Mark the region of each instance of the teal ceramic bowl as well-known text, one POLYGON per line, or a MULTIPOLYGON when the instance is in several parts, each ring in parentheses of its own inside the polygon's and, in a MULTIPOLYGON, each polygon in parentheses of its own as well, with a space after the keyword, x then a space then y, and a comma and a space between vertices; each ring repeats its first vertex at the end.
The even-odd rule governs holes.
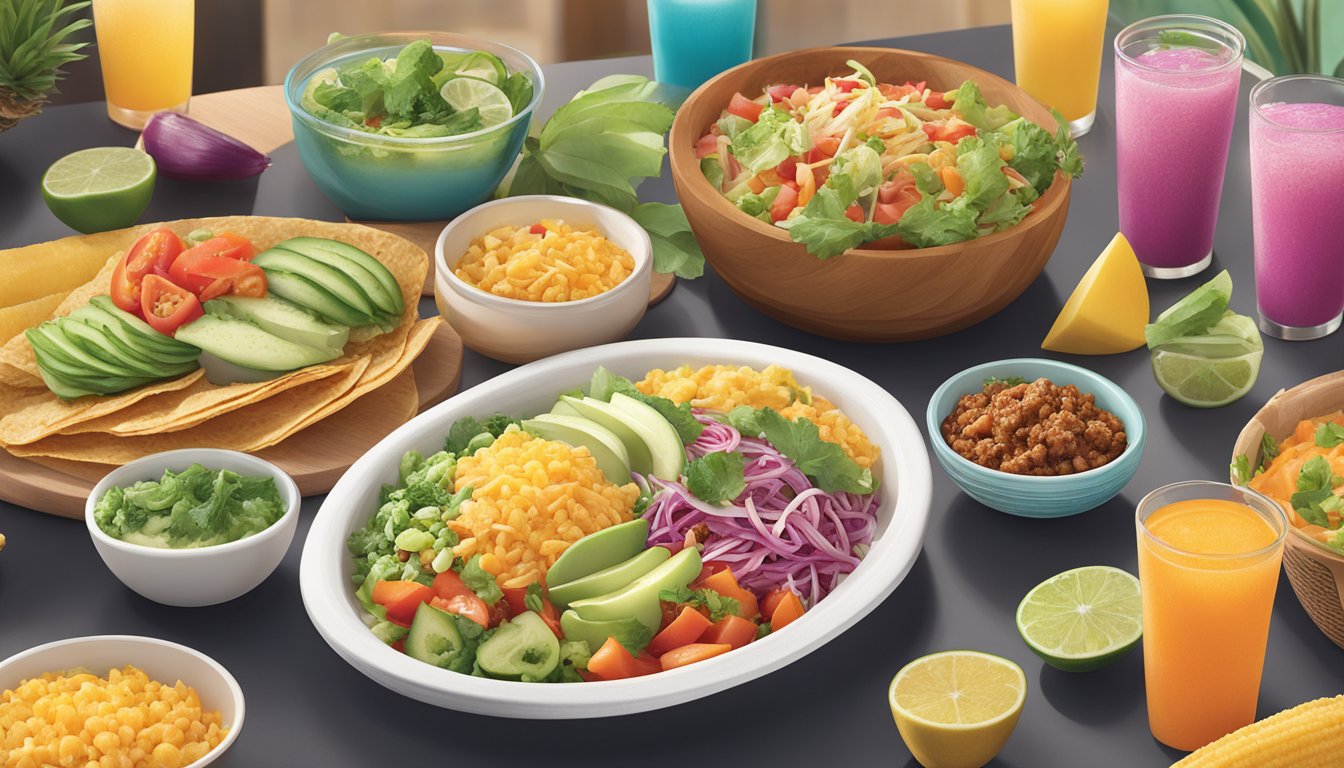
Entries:
POLYGON ((1045 359, 1020 358, 982 364, 956 374, 941 385, 930 399, 926 413, 926 424, 935 457, 944 470, 963 491, 982 504, 1005 513, 1026 517, 1047 518, 1070 516, 1093 509, 1117 495, 1137 472, 1146 439, 1146 426, 1143 414, 1135 401, 1116 384, 1099 374, 1077 366, 1045 359), (1094 395, 1097 405, 1115 415, 1125 427, 1128 445, 1117 459, 1101 467, 1073 475, 1053 476, 1029 476, 1006 473, 980 466, 953 451, 942 437, 940 425, 962 396, 981 390, 985 380, 992 377, 1036 379, 1044 377, 1059 385, 1074 385, 1083 392, 1094 395))
POLYGON ((284 88, 300 159, 316 185, 352 219, 420 221, 449 219, 485 201, 492 195, 519 155, 533 114, 543 95, 544 77, 539 65, 524 53, 505 45, 473 36, 436 32, 374 33, 341 39, 322 47, 300 61, 287 75, 284 88), (376 56, 383 59, 394 56, 409 42, 429 37, 436 50, 450 52, 481 50, 495 55, 513 72, 525 72, 534 82, 531 102, 505 122, 467 134, 434 138, 395 137, 371 134, 321 120, 302 105, 303 94, 315 76, 376 56))

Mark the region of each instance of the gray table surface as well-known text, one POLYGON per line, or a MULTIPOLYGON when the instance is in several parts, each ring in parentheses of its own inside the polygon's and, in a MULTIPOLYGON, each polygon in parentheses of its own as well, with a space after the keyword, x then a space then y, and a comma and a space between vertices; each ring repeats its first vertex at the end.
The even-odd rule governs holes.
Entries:
MULTIPOLYGON (((1272 393, 1339 367, 1344 360, 1344 333, 1321 341, 1294 344, 1268 340, 1260 379, 1251 395, 1213 412, 1189 409, 1164 396, 1152 378, 1145 350, 1107 357, 1067 358, 1112 378, 1138 399, 1152 431, 1140 471, 1119 497, 1087 514, 1060 520, 1021 520, 989 510, 964 495, 935 466, 932 517, 923 553, 895 594, 844 635, 783 670, 712 697, 656 712, 598 721, 514 721, 441 710, 393 695, 342 662, 321 640, 304 613, 297 585, 303 535, 322 498, 306 499, 300 530, 282 566, 254 592, 223 606, 176 610, 144 600, 115 581, 98 559, 81 524, 0 503, 0 528, 10 539, 0 558, 0 657, 58 638, 105 633, 143 634, 185 643, 215 657, 235 674, 247 695, 248 719, 238 743, 216 764, 226 767, 403 764, 641 766, 859 764, 916 766, 894 728, 886 703, 887 682, 904 663, 932 651, 973 648, 1013 658, 1027 671, 1029 690, 1020 726, 993 766, 1125 768, 1169 765, 1179 754, 1156 743, 1147 731, 1140 652, 1093 674, 1068 674, 1043 666, 1014 631, 1014 607, 1030 587, 1061 570, 1093 563, 1136 570, 1133 513, 1138 498, 1159 485, 1187 479, 1226 479, 1230 448, 1240 428, 1272 393)), ((712 274, 678 288, 640 323, 632 337, 727 336, 785 346, 838 361, 882 384, 920 421, 936 385, 958 370, 989 360, 1042 354, 1038 345, 1070 290, 1117 229, 1112 69, 1107 53, 1096 126, 1080 143, 1088 171, 1074 186, 1069 222, 1047 270, 1019 299, 989 322, 947 337, 918 343, 869 345, 832 341, 793 330, 746 307, 712 274)), ((0 137, 0 248, 69 235, 47 211, 36 189, 49 162, 79 147, 133 143, 134 135, 107 122, 100 103, 53 108, 0 137)), ((291 144, 275 152, 275 166, 254 181, 202 186, 161 180, 146 221, 235 213, 340 217, 304 174, 291 144)), ((1263 715, 1344 689, 1343 654, 1314 627, 1282 579, 1273 617, 1259 711, 1263 715)), ((1230 268, 1238 287, 1232 306, 1245 314, 1254 311, 1246 109, 1238 114, 1219 223, 1214 269, 1230 268)), ((1007 26, 878 41, 957 58, 1012 78, 1011 37, 1007 26)), ((602 74, 652 71, 648 57, 547 66, 547 113, 602 74)), ((1208 276, 1150 284, 1154 312, 1169 305, 1208 276)), ((463 386, 479 383, 509 367, 467 352, 463 386)), ((641 189, 647 199, 673 200, 670 179, 660 178, 641 189)))

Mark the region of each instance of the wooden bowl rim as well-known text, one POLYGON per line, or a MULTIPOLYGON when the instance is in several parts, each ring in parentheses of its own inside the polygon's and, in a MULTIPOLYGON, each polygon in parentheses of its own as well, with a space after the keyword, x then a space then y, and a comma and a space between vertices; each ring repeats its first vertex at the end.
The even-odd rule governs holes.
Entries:
MULTIPOLYGON (((693 144, 699 136, 687 117, 688 108, 707 95, 708 91, 721 81, 744 72, 768 67, 779 61, 796 56, 845 54, 847 58, 860 59, 864 53, 879 54, 898 53, 920 59, 941 61, 967 69, 971 73, 967 78, 980 82, 982 78, 996 80, 1028 98, 1033 98, 1015 84, 990 72, 961 61, 909 49, 868 46, 822 46, 786 52, 748 61, 718 74, 698 87, 678 108, 668 139, 671 169, 674 182, 690 183, 689 193, 707 202, 712 212, 757 234, 773 239, 783 246, 805 247, 790 238, 784 229, 743 214, 704 178, 694 157, 693 144)), ((1013 239, 1057 214, 1071 188, 1071 177, 1058 170, 1051 185, 1036 202, 1037 207, 1022 221, 1007 230, 948 245, 919 248, 852 248, 842 255, 891 260, 908 260, 949 256, 959 253, 970 243, 985 247, 1013 239)), ((1037 124, 1053 133, 1059 126, 1052 118, 1050 126, 1037 124)))
MULTIPOLYGON (((1239 433, 1232 450, 1231 461, 1235 462, 1237 456, 1245 455, 1252 466, 1257 466, 1260 458, 1262 436, 1268 431, 1261 416, 1272 407, 1282 407, 1286 404, 1320 392, 1339 393, 1339 404, 1344 408, 1344 369, 1313 378, 1286 390, 1280 389, 1255 413, 1239 433)), ((1313 559, 1344 563, 1344 554, 1339 553, 1308 537, 1295 526, 1289 526, 1296 535, 1290 535, 1287 540, 1293 544, 1310 544, 1304 547, 1298 545, 1297 549, 1309 552, 1313 559)), ((1231 480, 1236 484, 1235 475, 1231 480)))

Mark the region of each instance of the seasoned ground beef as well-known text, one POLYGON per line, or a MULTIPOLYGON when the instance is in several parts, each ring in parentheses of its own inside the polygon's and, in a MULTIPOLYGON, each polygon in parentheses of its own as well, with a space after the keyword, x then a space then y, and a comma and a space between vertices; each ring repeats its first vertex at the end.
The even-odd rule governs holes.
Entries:
POLYGON ((1031 383, 991 380, 986 382, 983 391, 961 397, 952 413, 942 422, 941 433, 951 448, 964 457, 984 467, 1014 474, 1051 476, 1078 473, 1099 467, 1117 458, 1125 449, 1127 442, 1123 424, 1113 414, 1096 406, 1094 395, 1081 393, 1074 385, 1058 386, 1043 377, 1031 383))

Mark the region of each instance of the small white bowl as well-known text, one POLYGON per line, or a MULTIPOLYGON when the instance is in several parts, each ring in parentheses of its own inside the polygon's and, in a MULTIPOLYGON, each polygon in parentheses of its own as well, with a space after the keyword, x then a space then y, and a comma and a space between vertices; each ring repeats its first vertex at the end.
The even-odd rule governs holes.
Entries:
POLYGON ((161 452, 130 462, 106 475, 93 489, 86 502, 85 521, 99 555, 114 575, 132 590, 152 601, 179 607, 197 607, 217 604, 240 597, 263 582, 283 560, 297 527, 301 496, 292 478, 270 462, 236 451, 201 448, 161 452), (196 462, 212 470, 228 469, 243 475, 273 477, 286 508, 284 515, 266 530, 233 542, 201 548, 170 549, 139 545, 111 537, 98 526, 94 518, 95 507, 112 486, 128 487, 138 481, 160 480, 166 468, 178 473, 196 462))
POLYGON ((191 765, 200 768, 215 761, 236 741, 244 723, 245 707, 244 695, 235 678, 218 662, 194 649, 167 641, 148 637, 121 635, 105 635, 58 640, 18 653, 0 662, 0 690, 13 690, 20 682, 46 674, 83 669, 106 679, 109 670, 130 664, 144 671, 151 679, 171 685, 180 680, 198 693, 204 709, 220 711, 222 724, 228 731, 219 745, 191 765))
POLYGON ((440 312, 471 349, 494 359, 513 363, 528 362, 566 351, 624 339, 646 313, 652 275, 652 246, 647 233, 629 216, 610 207, 578 199, 552 195, 535 195, 500 199, 473 208, 444 227, 435 246, 435 300, 440 312), (547 218, 561 219, 577 227, 590 227, 632 255, 636 266, 631 275, 607 292, 586 299, 564 302, 535 302, 499 297, 465 282, 454 273, 454 266, 475 239, 499 227, 528 225, 547 218))

